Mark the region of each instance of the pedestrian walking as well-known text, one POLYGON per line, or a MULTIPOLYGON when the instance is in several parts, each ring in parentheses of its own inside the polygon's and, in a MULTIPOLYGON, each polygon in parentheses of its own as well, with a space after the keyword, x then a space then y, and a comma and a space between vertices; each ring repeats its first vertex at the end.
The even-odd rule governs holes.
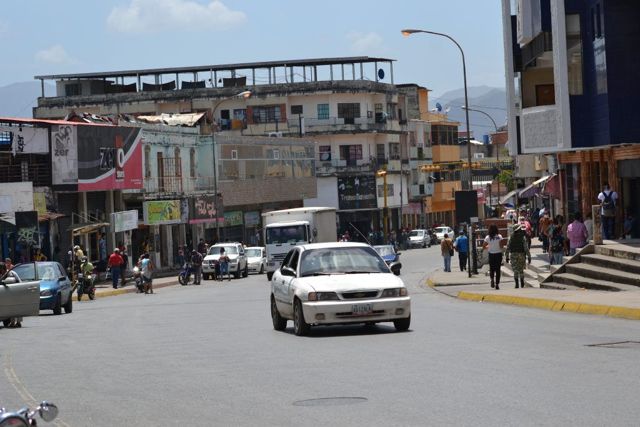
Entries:
POLYGON ((548 251, 549 241, 549 233, 548 235, 549 228, 552 222, 549 213, 545 208, 544 211, 539 221, 538 232, 539 230, 539 239, 541 240, 543 249, 543 253, 546 253, 548 251))
POLYGON ((120 249, 116 247, 113 252, 110 256, 108 260, 108 266, 111 270, 112 287, 117 290, 122 266, 124 261, 120 254, 120 249))
POLYGON ((574 220, 568 225, 567 230, 567 237, 569 241, 570 253, 568 253, 572 256, 576 254, 577 250, 583 247, 587 244, 588 238, 588 232, 586 227, 582 221, 582 215, 579 211, 574 214, 574 220))
POLYGON ((501 269, 504 243, 502 235, 499 232, 498 227, 494 224, 489 226, 488 234, 485 238, 483 244, 483 249, 488 250, 489 254, 490 275, 491 283, 491 287, 498 290, 501 276, 501 269))
POLYGON ((562 227, 561 220, 562 218, 559 214, 553 221, 552 225, 549 228, 549 232, 550 240, 549 247, 550 265, 561 265, 563 261, 564 250, 565 242, 565 238, 562 232, 562 227))
POLYGON ((506 246, 506 262, 509 263, 511 261, 512 270, 514 275, 515 288, 525 287, 524 274, 524 270, 526 266, 525 261, 531 262, 531 257, 526 236, 526 232, 522 225, 516 224, 506 246))
POLYGON ((449 237, 445 232, 443 239, 441 243, 441 252, 444 262, 444 272, 451 272, 451 258, 454 253, 454 248, 452 240, 449 237))
POLYGON ((203 258, 201 253, 194 249, 191 253, 191 259, 190 259, 194 276, 194 285, 201 285, 201 278, 202 266, 203 258))
POLYGON ((602 230, 604 239, 614 239, 616 207, 618 198, 618 194, 610 188, 608 183, 605 183, 602 190, 597 197, 601 207, 602 225, 602 230))
POLYGON ((458 254, 460 269, 461 272, 466 270, 469 251, 468 239, 463 230, 459 230, 459 235, 456 239, 454 243, 454 247, 458 254))
POLYGON ((219 279, 221 282, 224 278, 225 273, 226 274, 228 275, 228 279, 230 282, 231 278, 231 277, 229 269, 229 257, 226 255, 224 247, 220 247, 220 255, 218 260, 220 268, 220 272, 219 279))

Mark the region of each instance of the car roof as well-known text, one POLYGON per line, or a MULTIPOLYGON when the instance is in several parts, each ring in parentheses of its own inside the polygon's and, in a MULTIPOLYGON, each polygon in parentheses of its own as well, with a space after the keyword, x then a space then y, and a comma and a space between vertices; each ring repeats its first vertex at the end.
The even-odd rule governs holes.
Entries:
POLYGON ((328 242, 324 243, 315 243, 302 245, 298 246, 305 250, 318 249, 334 248, 351 247, 369 247, 371 246, 365 243, 355 242, 328 242))

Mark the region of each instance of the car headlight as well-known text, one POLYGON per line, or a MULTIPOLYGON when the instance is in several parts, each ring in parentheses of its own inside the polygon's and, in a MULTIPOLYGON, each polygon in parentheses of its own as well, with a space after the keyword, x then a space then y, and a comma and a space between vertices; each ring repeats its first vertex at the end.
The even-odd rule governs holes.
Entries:
POLYGON ((387 298, 396 297, 407 296, 408 292, 406 288, 394 288, 390 289, 386 289, 382 292, 381 297, 382 298, 387 298))
POLYGON ((40 293, 40 296, 46 297, 50 296, 54 295, 53 294, 52 290, 48 289, 44 290, 43 289, 40 293))
POLYGON ((339 300, 339 299, 338 295, 334 292, 310 292, 308 295, 308 300, 311 301, 318 301, 335 300, 339 300))

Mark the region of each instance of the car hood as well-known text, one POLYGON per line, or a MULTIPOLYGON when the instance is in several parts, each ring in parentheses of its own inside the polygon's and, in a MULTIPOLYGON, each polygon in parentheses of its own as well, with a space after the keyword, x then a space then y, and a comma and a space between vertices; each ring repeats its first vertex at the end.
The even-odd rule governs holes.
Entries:
MULTIPOLYGON (((204 261, 217 261, 220 257, 221 256, 217 254, 215 255, 209 255, 205 256, 204 261)), ((231 255, 227 255, 230 261, 231 260, 235 260, 237 259, 239 255, 238 254, 235 254, 231 255)))
POLYGON ((41 291, 44 290, 57 289, 59 286, 59 282, 56 280, 40 280, 39 286, 41 291))
POLYGON ((339 274, 307 277, 301 278, 306 285, 310 286, 317 292, 324 292, 331 291, 336 292, 369 289, 380 289, 404 287, 405 285, 401 279, 391 273, 372 273, 370 274, 365 273, 361 274, 339 274))

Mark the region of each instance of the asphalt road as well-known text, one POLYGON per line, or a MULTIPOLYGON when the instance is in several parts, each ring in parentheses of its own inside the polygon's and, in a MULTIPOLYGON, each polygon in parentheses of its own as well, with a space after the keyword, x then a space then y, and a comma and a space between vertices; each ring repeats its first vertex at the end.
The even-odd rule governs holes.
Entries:
POLYGON ((207 282, 202 286, 160 288, 155 295, 124 295, 75 304, 73 314, 25 319, 23 329, 0 329, 0 406, 16 408, 32 401, 46 399, 60 405, 59 426, 167 425, 272 426, 368 425, 374 426, 473 425, 637 425, 640 418, 640 343, 609 347, 588 347, 593 344, 640 340, 640 322, 456 300, 423 286, 429 271, 442 265, 438 248, 404 251, 402 275, 412 294, 412 326, 410 332, 396 333, 392 325, 315 328, 309 337, 294 337, 291 322, 285 333, 272 330, 268 304, 269 286, 264 275, 226 282, 207 282))

